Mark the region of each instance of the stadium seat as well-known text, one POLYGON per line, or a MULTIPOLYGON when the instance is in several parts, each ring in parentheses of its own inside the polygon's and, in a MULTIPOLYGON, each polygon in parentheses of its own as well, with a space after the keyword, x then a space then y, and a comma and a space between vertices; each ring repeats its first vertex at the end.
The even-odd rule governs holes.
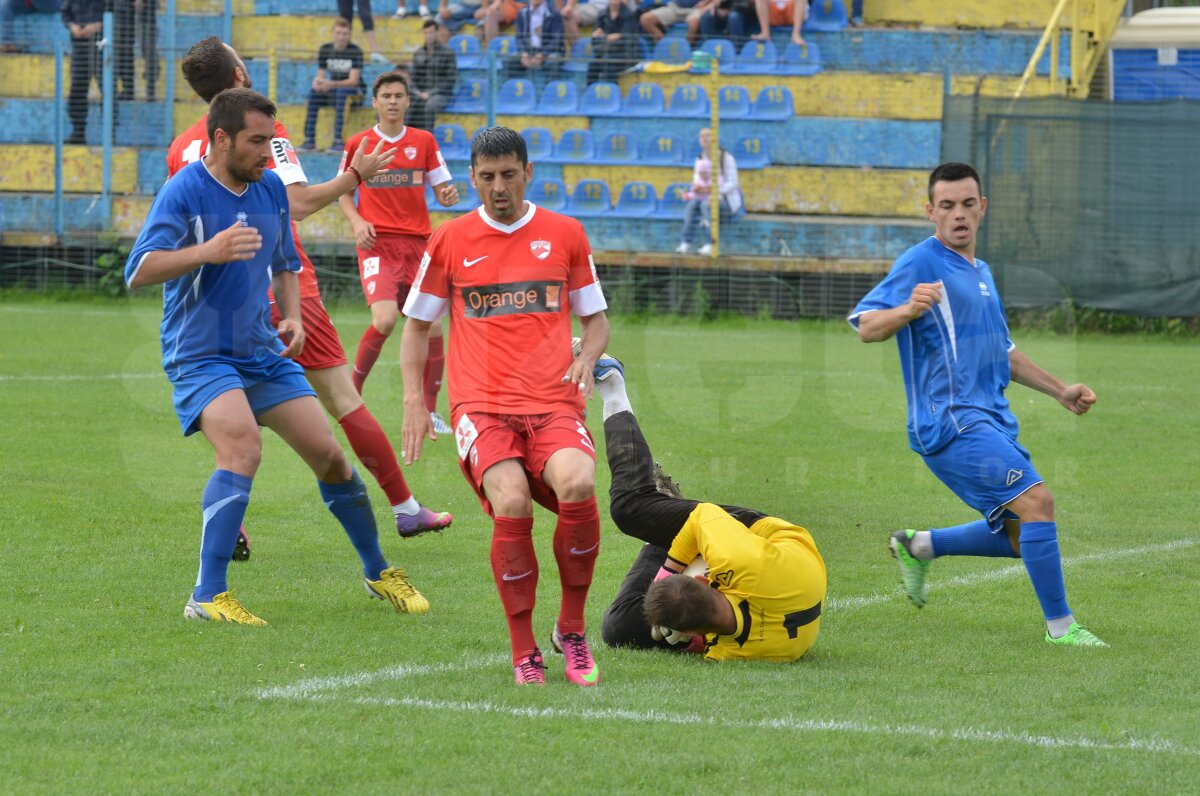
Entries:
POLYGON ((561 179, 535 178, 530 184, 526 198, 538 206, 552 211, 559 212, 566 210, 568 198, 568 192, 565 184, 561 179))
POLYGON ((740 74, 769 74, 774 73, 778 59, 777 49, 772 41, 763 41, 751 40, 746 42, 734 66, 729 72, 740 74))
POLYGON ((645 218, 653 216, 657 209, 657 195, 654 187, 651 183, 638 181, 625 184, 622 189, 615 206, 613 214, 620 217, 633 218, 645 218))
POLYGON ((732 153, 736 161, 738 169, 757 169, 764 168, 770 164, 769 147, 769 139, 762 135, 744 135, 737 139, 733 148, 732 153))
POLYGON ((729 39, 719 38, 712 38, 706 40, 700 47, 701 51, 709 53, 718 64, 719 73, 723 73, 735 64, 737 53, 735 45, 729 39))
POLYGON ((469 141, 463 127, 457 124, 441 124, 434 127, 433 134, 445 160, 464 160, 469 158, 469 141))
POLYGON ((590 130, 582 129, 565 130, 554 147, 553 161, 565 163, 586 162, 593 160, 595 156, 595 147, 593 135, 590 130))
POLYGON ((593 54, 593 39, 589 36, 582 36, 575 40, 568 58, 562 67, 563 71, 570 73, 586 73, 593 54))
POLYGON ((638 150, 636 138, 633 134, 627 131, 609 132, 601 138, 597 147, 596 160, 605 163, 624 163, 631 164, 636 163, 638 156, 638 150))
POLYGON ((641 145, 640 163, 644 165, 680 165, 684 163, 685 146, 682 139, 678 136, 671 134, 661 134, 644 140, 641 145))
POLYGON ((577 86, 573 81, 565 80, 554 80, 545 85, 539 102, 537 106, 536 113, 540 115, 553 115, 558 116, 576 114, 579 101, 579 96, 577 86))
POLYGON ((690 189, 690 183, 672 183, 665 188, 658 203, 657 209, 654 216, 660 218, 668 218, 678 220, 682 220, 687 201, 684 196, 690 189))
POLYGON ((533 82, 529 79, 515 78, 506 81, 501 87, 496 99, 496 112, 503 114, 529 114, 535 110, 537 98, 533 82))
POLYGON ((810 4, 807 18, 803 26, 803 31, 835 32, 847 27, 849 22, 846 5, 842 0, 817 0, 810 4))
POLYGON ((619 85, 611 82, 597 82, 588 86, 581 98, 578 110, 579 115, 592 116, 605 116, 619 114, 621 105, 621 94, 619 85))
POLYGON ((805 45, 789 44, 784 53, 782 61, 777 67, 776 72, 780 74, 801 76, 815 74, 821 71, 821 58, 819 48, 815 42, 809 40, 805 45))
POLYGON ((695 84, 683 84, 676 87, 672 95, 668 112, 668 116, 683 118, 709 118, 711 114, 711 106, 707 93, 702 86, 695 84))
POLYGON ((524 129, 521 133, 526 142, 528 159, 534 162, 551 160, 553 150, 553 137, 549 129, 538 127, 524 129))
POLYGON ((761 89, 755 101, 750 115, 750 119, 769 121, 790 119, 794 114, 794 100, 789 88, 778 86, 769 86, 761 89))
POLYGON ((452 180, 459 193, 459 202, 449 208, 443 208, 434 201, 430 205, 431 209, 443 209, 449 212, 466 212, 474 209, 480 205, 480 199, 478 193, 466 177, 459 177, 452 180))
POLYGON ((460 34, 456 34, 449 39, 448 46, 455 54, 458 69, 476 69, 483 67, 483 59, 479 39, 475 36, 460 34))
POLYGON ((749 117, 751 109, 751 100, 748 90, 742 85, 725 85, 720 88, 719 95, 719 115, 722 120, 744 119, 749 117))
POLYGON ((576 183, 574 190, 570 195, 567 208, 568 214, 576 216, 593 217, 607 214, 611 212, 612 206, 609 188, 605 181, 596 179, 584 179, 576 183))
POLYGON ((659 84, 648 82, 639 82, 632 85, 625 97, 621 110, 622 115, 641 117, 660 117, 665 115, 665 98, 663 90, 659 84))
POLYGON ((692 48, 687 39, 681 36, 667 35, 662 38, 655 44, 650 60, 672 64, 684 64, 690 61, 692 48))
POLYGON ((457 92, 453 101, 447 108, 447 112, 454 113, 481 113, 485 111, 485 99, 486 85, 484 80, 475 78, 465 78, 460 80, 457 92))
POLYGON ((515 36, 509 35, 502 35, 489 40, 486 52, 495 54, 498 58, 517 53, 517 42, 515 36))

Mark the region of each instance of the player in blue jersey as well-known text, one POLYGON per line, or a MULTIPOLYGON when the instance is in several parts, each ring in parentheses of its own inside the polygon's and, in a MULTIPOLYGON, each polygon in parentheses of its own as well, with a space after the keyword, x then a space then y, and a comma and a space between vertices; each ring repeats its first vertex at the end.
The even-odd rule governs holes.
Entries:
POLYGON ((342 525, 362 559, 368 592, 408 613, 425 613, 429 603, 412 586, 402 569, 389 567, 381 552, 372 508, 364 485, 337 444, 301 368, 293 359, 305 345, 296 273, 301 267, 291 232, 286 189, 278 176, 267 169, 274 130, 275 104, 249 89, 233 88, 214 97, 208 114, 209 153, 183 169, 161 189, 126 264, 125 279, 131 288, 164 283, 164 312, 161 330, 164 369, 173 387, 175 408, 185 436, 200 431, 215 449, 216 467, 202 496, 203 517, 199 577, 184 612, 186 618, 265 626, 228 591, 226 575, 261 455, 260 424, 272 429, 301 456, 317 476, 322 499, 342 525), (282 317, 277 330, 271 327, 267 285, 273 289, 282 317))
POLYGON ((957 496, 983 515, 983 519, 960 526, 923 531, 899 530, 888 539, 909 597, 918 608, 926 604, 928 567, 931 559, 949 554, 1022 558, 1046 620, 1046 641, 1057 645, 1108 646, 1075 620, 1066 600, 1053 497, 1017 439, 1019 427, 1004 394, 1010 380, 1050 395, 1077 416, 1088 412, 1097 398, 1086 384, 1066 384, 1034 363, 1011 342, 1002 304, 988 265, 975 256, 976 235, 987 206, 977 172, 965 163, 945 163, 930 173, 926 211, 936 233, 898 257, 889 274, 860 301, 848 319, 865 343, 897 338, 908 403, 909 445, 957 496))

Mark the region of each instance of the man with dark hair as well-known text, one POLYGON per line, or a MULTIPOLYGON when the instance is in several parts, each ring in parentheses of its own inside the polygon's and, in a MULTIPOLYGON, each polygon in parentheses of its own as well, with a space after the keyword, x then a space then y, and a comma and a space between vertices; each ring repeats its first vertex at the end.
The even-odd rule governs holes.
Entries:
POLYGON ((759 659, 787 663, 804 655, 816 639, 826 588, 826 567, 810 534, 802 527, 752 509, 684 499, 671 479, 656 466, 626 393, 623 364, 605 352, 594 365, 595 390, 602 399, 607 458, 611 472, 610 515, 621 532, 646 542, 603 618, 602 631, 606 644, 639 648, 664 648, 703 653, 711 661, 759 659))
MULTIPOLYGON (((339 203, 354 231, 363 291, 373 319, 362 336, 355 356, 353 378, 359 393, 399 318, 402 307, 411 287, 432 228, 426 198, 426 186, 432 186, 439 203, 446 208, 455 205, 460 197, 435 139, 430 132, 404 125, 409 103, 407 78, 395 72, 385 72, 377 77, 372 88, 372 102, 380 119, 377 125, 352 137, 347 143, 342 167, 361 150, 384 145, 397 148, 397 155, 390 168, 361 183, 356 194, 343 194, 339 203)), ((445 361, 440 325, 431 341, 428 365, 421 381, 426 408, 439 434, 451 431, 436 409, 445 361)))
POLYGON ((372 596, 390 599, 401 612, 425 613, 429 603, 411 586, 403 570, 389 567, 380 550, 372 507, 364 485, 335 441, 301 367, 293 360, 306 345, 296 273, 301 267, 289 224, 287 194, 281 179, 268 168, 274 134, 274 103, 247 88, 223 90, 213 100, 206 125, 211 145, 206 155, 171 178, 157 196, 126 265, 125 278, 130 288, 164 284, 164 317, 161 330, 164 369, 173 387, 175 408, 185 437, 199 430, 215 449, 216 468, 205 487, 199 576, 184 611, 185 618, 260 626, 267 623, 247 610, 227 589, 227 572, 261 456, 260 424, 272 429, 300 455, 317 476, 321 498, 346 532, 362 560, 366 588, 372 596), (269 323, 268 281, 272 286, 281 317, 275 331, 269 323))
MULTIPOLYGON (((310 185, 300 161, 289 140, 286 128, 276 119, 269 166, 284 182, 288 196, 293 236, 302 267, 299 276, 301 315, 309 342, 296 359, 326 410, 338 421, 356 455, 384 491, 393 510, 397 531, 403 538, 448 527, 453 518, 446 512, 435 512, 419 504, 405 480, 387 434, 363 402, 352 381, 339 337, 323 304, 313 264, 301 244, 294 223, 317 211, 353 187, 362 179, 369 179, 389 164, 396 150, 377 147, 375 151, 359 151, 345 172, 324 183, 310 185)), ((183 74, 195 91, 208 102, 217 93, 219 85, 250 87, 250 77, 237 52, 213 35, 193 45, 182 62, 183 74)), ((172 175, 204 154, 209 140, 203 118, 173 142, 168 152, 168 172, 172 175)), ((248 541, 243 533, 239 538, 238 560, 249 556, 248 541)), ((277 323, 280 317, 277 305, 272 304, 272 320, 277 323)))
POLYGON ((437 114, 449 105, 452 101, 457 80, 457 62, 454 52, 439 40, 440 23, 433 19, 427 19, 422 26, 423 46, 413 54, 411 72, 411 100, 407 119, 409 126, 432 131, 436 123, 437 114))
POLYGON ((965 163, 945 163, 934 169, 929 178, 926 211, 935 234, 899 256, 886 278, 860 301, 848 319, 864 342, 880 342, 896 336, 909 406, 908 431, 910 446, 945 485, 984 518, 963 525, 926 531, 908 529, 894 532, 888 541, 909 598, 919 609, 927 602, 927 572, 932 558, 949 555, 1022 558, 1045 618, 1047 643, 1069 646, 1108 646, 1076 621, 1066 600, 1053 498, 1018 438, 1018 424, 1004 393, 1011 380, 1052 396, 1069 411, 1081 416, 1095 404, 1096 394, 1083 383, 1067 385, 1034 363, 1010 339, 1005 313, 988 264, 975 256, 976 236, 987 206, 977 171, 965 163))
POLYGON ((406 463, 419 458, 424 438, 434 438, 418 386, 424 367, 430 329, 443 315, 450 314, 449 378, 452 418, 461 469, 494 522, 490 557, 493 574, 508 623, 516 683, 545 685, 544 664, 531 621, 539 571, 532 537, 534 500, 558 515, 553 544, 563 597, 550 643, 566 655, 566 680, 583 687, 597 684, 600 677, 585 636, 584 608, 601 539, 595 495, 595 447, 584 421, 584 401, 592 388, 592 367, 609 339, 606 305, 583 227, 578 221, 535 206, 523 198, 533 171, 523 137, 507 127, 480 130, 472 141, 470 174, 483 206, 440 226, 429 241, 417 278, 403 307, 407 319, 401 345, 405 400, 403 447, 406 463), (583 331, 580 356, 571 359, 571 314, 579 316, 583 331))
POLYGON ((362 96, 364 87, 362 75, 364 59, 362 50, 351 42, 351 22, 346 19, 337 17, 332 26, 332 41, 322 45, 317 55, 318 71, 312 82, 308 100, 305 127, 305 141, 301 150, 315 150, 316 127, 319 111, 323 107, 333 107, 335 114, 331 151, 341 152, 343 148, 343 124, 347 101, 362 96))

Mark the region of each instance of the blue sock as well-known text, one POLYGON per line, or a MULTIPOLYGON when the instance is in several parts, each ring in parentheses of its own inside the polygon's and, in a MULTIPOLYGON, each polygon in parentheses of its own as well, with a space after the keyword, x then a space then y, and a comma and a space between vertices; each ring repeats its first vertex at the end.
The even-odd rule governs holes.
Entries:
POLYGON ((1022 523, 1020 541, 1022 558, 1046 619, 1054 619, 1066 616, 1071 613, 1066 598, 1059 543, 1057 537, 1056 523, 1051 522, 1022 523))
POLYGON ((935 558, 948 555, 956 556, 1017 557, 1005 531, 993 532, 988 522, 982 519, 971 523, 947 528, 931 530, 931 541, 935 558))
POLYGON ((388 566, 380 548, 376 523, 365 485, 357 472, 353 471, 350 480, 340 484, 318 482, 321 495, 330 511, 340 522, 360 556, 364 567, 364 575, 371 580, 378 580, 381 572, 388 566))
POLYGON ((211 602, 214 595, 227 591, 227 571, 248 504, 252 479, 230 471, 218 469, 214 471, 207 484, 202 498, 203 522, 199 573, 193 596, 198 602, 211 602))

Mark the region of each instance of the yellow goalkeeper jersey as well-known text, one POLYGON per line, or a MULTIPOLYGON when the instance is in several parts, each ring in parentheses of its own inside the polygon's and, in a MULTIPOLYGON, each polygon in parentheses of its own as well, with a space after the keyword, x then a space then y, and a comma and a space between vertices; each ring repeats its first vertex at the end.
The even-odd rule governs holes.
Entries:
POLYGON ((812 646, 819 629, 819 620, 827 586, 825 565, 808 530, 776 517, 765 517, 748 528, 717 505, 701 502, 693 511, 671 545, 669 556, 680 564, 692 561, 698 553, 708 562, 710 582, 731 602, 738 627, 732 634, 709 634, 705 657, 715 661, 749 659, 789 662, 798 659, 812 646))

